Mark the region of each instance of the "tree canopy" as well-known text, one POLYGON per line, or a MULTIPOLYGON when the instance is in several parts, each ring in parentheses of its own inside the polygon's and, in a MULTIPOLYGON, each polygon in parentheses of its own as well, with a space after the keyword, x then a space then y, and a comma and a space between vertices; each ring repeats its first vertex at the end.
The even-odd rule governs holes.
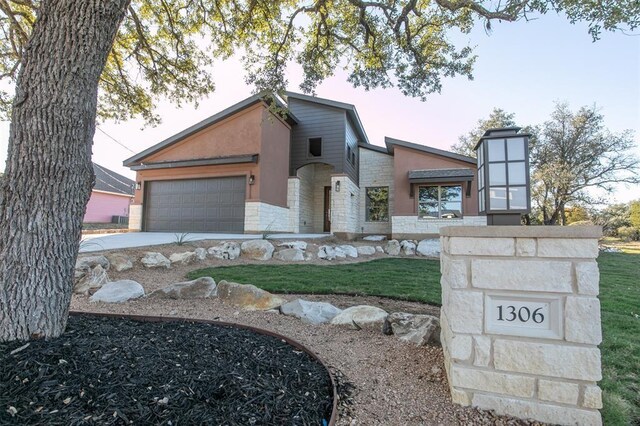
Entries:
MULTIPOLYGON (((494 20, 515 21, 550 12, 565 14, 570 22, 586 21, 591 35, 596 40, 603 30, 636 29, 640 23, 640 7, 637 1, 596 2, 580 0, 508 0, 497 2, 462 0, 385 0, 373 1, 351 0, 319 0, 308 2, 289 0, 260 1, 224 0, 131 0, 100 78, 99 117, 124 120, 138 115, 152 123, 158 120, 153 108, 159 97, 165 97, 178 104, 186 102, 197 103, 198 99, 214 90, 210 66, 217 57, 223 59, 241 53, 247 70, 246 81, 259 89, 279 90, 286 87, 286 65, 294 60, 302 65, 304 79, 300 89, 309 93, 339 66, 347 67, 351 84, 368 89, 396 85, 405 95, 423 98, 441 90, 443 77, 463 76, 471 78, 475 56, 471 47, 455 45, 450 39, 453 32, 469 33, 476 21, 482 20, 487 29, 494 20)), ((0 80, 15 82, 41 4, 40 0, 0 0, 0 80)), ((12 98, 8 93, 0 93, 4 113, 9 111, 12 98)))
POLYGON ((468 132, 467 134, 460 136, 458 142, 454 144, 451 148, 454 152, 472 157, 476 157, 476 153, 474 149, 479 140, 484 134, 486 130, 493 128, 511 127, 516 126, 515 117, 515 113, 509 113, 499 108, 494 108, 487 119, 479 119, 475 128, 468 132))

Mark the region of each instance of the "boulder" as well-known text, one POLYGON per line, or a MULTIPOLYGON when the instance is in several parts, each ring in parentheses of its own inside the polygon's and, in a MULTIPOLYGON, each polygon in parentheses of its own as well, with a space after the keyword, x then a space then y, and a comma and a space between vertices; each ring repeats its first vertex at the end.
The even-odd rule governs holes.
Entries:
POLYGON ((376 252, 379 253, 385 253, 385 252, 382 246, 376 246, 375 249, 376 252))
POLYGON ((381 330, 388 313, 382 309, 377 307, 365 305, 360 305, 345 309, 331 320, 331 324, 336 325, 345 325, 353 327, 365 328, 381 330))
POLYGON ((90 297, 90 301, 94 302, 119 303, 144 296, 144 288, 138 283, 131 280, 121 280, 107 283, 104 285, 90 297))
POLYGON ((274 247, 269 241, 265 240, 249 240, 251 241, 246 241, 241 244, 241 252, 242 256, 250 259, 257 260, 263 260, 263 261, 271 259, 274 251, 274 247))
POLYGON ((342 312, 342 310, 326 302, 313 302, 300 299, 297 299, 280 306, 280 312, 285 315, 295 317, 309 323, 316 324, 326 323, 332 320, 337 315, 342 312))
POLYGON ((91 269, 93 269, 96 265, 100 265, 105 271, 108 271, 110 267, 110 262, 105 256, 101 255, 94 255, 92 256, 85 256, 81 257, 76 260, 75 269, 80 270, 87 272, 91 269))
POLYGON ((290 241, 279 244, 278 247, 294 248, 304 251, 305 251, 307 247, 307 243, 303 241, 290 241))
POLYGON ((216 246, 208 248, 208 254, 212 255, 215 258, 225 260, 232 260, 237 259, 240 255, 240 247, 237 243, 233 242, 224 242, 216 246))
POLYGON ((196 260, 196 256, 195 252, 184 252, 182 253, 174 253, 170 255, 169 259, 172 264, 176 264, 187 265, 192 263, 196 260))
POLYGON ((357 249, 357 253, 360 255, 368 256, 373 255, 376 253, 376 249, 372 246, 358 246, 357 249))
POLYGON ((422 256, 437 257, 439 256, 441 251, 440 246, 440 239, 426 239, 419 242, 416 251, 417 254, 422 256))
POLYGON ((120 272, 128 270, 133 268, 133 263, 130 257, 123 253, 112 253, 107 255, 107 258, 111 266, 115 271, 120 272))
POLYGON ((371 235, 363 238, 364 241, 370 241, 377 242, 386 240, 386 236, 382 235, 371 235))
POLYGON ((430 315, 411 314, 402 312, 397 312, 391 314, 386 318, 383 329, 384 334, 395 335, 401 340, 421 346, 425 345, 430 342, 439 342, 440 327, 438 318, 430 315))
POLYGON ((344 252, 348 257, 357 258, 358 256, 358 252, 356 248, 354 246, 350 245, 341 245, 336 247, 338 248, 344 252))
POLYGON ((216 284, 212 277, 202 277, 191 281, 175 283, 155 291, 149 294, 149 298, 178 299, 194 299, 214 297, 216 296, 216 284))
POLYGON ((220 300, 230 305, 240 307, 246 310, 257 310, 264 311, 276 308, 287 302, 285 300, 266 291, 249 284, 241 284, 229 282, 223 280, 218 283, 217 290, 217 295, 220 300))
POLYGON ((273 257, 276 259, 284 261, 304 261, 305 259, 304 253, 302 250, 295 248, 287 248, 279 251, 275 253, 273 257))
POLYGON ((400 244, 396 239, 388 241, 388 242, 385 248, 385 252, 389 255, 394 256, 396 256, 400 254, 400 248, 401 250, 400 244))
POLYGON ((105 284, 109 282, 109 278, 104 268, 99 264, 97 264, 84 275, 75 281, 74 288, 74 293, 79 294, 87 295, 94 292, 105 284))
POLYGON ((141 263, 147 268, 170 268, 171 264, 170 260, 160 253, 156 252, 146 252, 144 257, 141 259, 141 263))
POLYGON ((340 247, 324 246, 320 246, 318 250, 318 258, 328 260, 333 260, 336 258, 346 258, 346 254, 340 247))
POLYGON ((194 252, 197 260, 201 261, 206 260, 207 255, 207 251, 203 248, 196 248, 194 252))
POLYGON ((415 255, 416 248, 416 244, 414 242, 407 240, 403 240, 400 244, 401 249, 403 254, 406 255, 415 255))

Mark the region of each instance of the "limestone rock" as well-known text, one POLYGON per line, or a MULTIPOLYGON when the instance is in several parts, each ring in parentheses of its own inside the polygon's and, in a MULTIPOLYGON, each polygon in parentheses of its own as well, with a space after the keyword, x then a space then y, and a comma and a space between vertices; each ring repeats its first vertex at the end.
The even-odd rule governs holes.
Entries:
POLYGON ((273 257, 276 259, 284 261, 304 261, 305 259, 304 253, 301 249, 293 248, 287 248, 279 251, 275 253, 273 257))
POLYGON ((382 246, 376 246, 375 249, 376 252, 379 253, 385 253, 385 252, 382 246))
POLYGON ((288 316, 292 316, 313 324, 317 324, 326 323, 330 321, 337 315, 342 312, 342 310, 326 302, 313 302, 300 299, 295 300, 284 304, 279 308, 281 313, 288 316))
POLYGON ((354 246, 350 245, 341 245, 336 247, 343 251, 348 257, 357 258, 358 256, 358 252, 356 248, 354 246))
POLYGON ((439 239, 426 239, 420 241, 416 249, 416 252, 418 255, 432 257, 439 257, 441 249, 440 248, 440 243, 439 239))
POLYGON ((359 255, 368 256, 373 255, 376 253, 376 249, 372 246, 360 246, 358 247, 357 248, 357 252, 359 255))
POLYGON ((371 235, 363 238, 364 241, 370 241, 377 242, 386 240, 386 236, 382 235, 371 235))
POLYGON ((175 299, 194 299, 214 297, 216 296, 216 282, 210 277, 202 277, 191 281, 175 283, 154 291, 148 296, 152 298, 175 299))
POLYGON ((249 240, 251 241, 246 241, 241 244, 241 252, 242 256, 250 259, 259 260, 263 260, 263 261, 271 259, 274 251, 274 247, 269 241, 265 240, 249 240))
POLYGON ((234 260, 240 256, 240 247, 237 243, 233 242, 223 242, 217 246, 211 247, 208 250, 208 254, 212 255, 215 258, 225 260, 234 260))
POLYGON ((94 268, 96 265, 100 265, 105 271, 108 271, 110 267, 110 262, 105 256, 101 255, 94 255, 90 256, 86 256, 80 257, 76 260, 75 269, 80 270, 87 271, 94 268))
POLYGON ((160 253, 156 252, 146 252, 144 257, 141 259, 141 263, 147 268, 170 268, 171 264, 170 260, 160 253))
POLYGON ((400 248, 401 250, 400 244, 396 239, 388 241, 386 246, 385 251, 388 255, 395 256, 396 256, 400 254, 400 248))
POLYGON ((345 325, 353 327, 369 328, 381 330, 388 313, 382 309, 377 307, 365 305, 360 305, 347 308, 331 320, 331 324, 336 325, 345 325))
POLYGON ((282 247, 299 249, 300 250, 305 251, 307 247, 307 243, 303 241, 288 241, 278 245, 278 247, 282 247))
POLYGON ((131 280, 121 280, 107 283, 103 286, 91 296, 90 301, 94 302, 119 303, 144 296, 144 288, 138 283, 131 280))
POLYGON ((259 310, 264 311, 279 307, 287 301, 266 291, 249 284, 241 284, 224 281, 219 282, 217 289, 217 297, 224 302, 234 306, 240 307, 247 310, 259 310))
POLYGON ((185 265, 190 264, 194 261, 196 260, 196 256, 195 252, 184 252, 182 253, 174 253, 170 255, 169 259, 172 265, 173 264, 178 264, 185 265))
POLYGON ((194 252, 197 260, 201 261, 206 260, 207 255, 207 251, 203 248, 196 248, 194 252))
POLYGON ((403 240, 400 244, 401 249, 403 254, 406 255, 415 255, 416 248, 416 244, 414 242, 407 240, 403 240))
POLYGON ((74 293, 87 295, 94 292, 110 281, 106 271, 100 264, 97 264, 80 278, 76 280, 74 287, 74 293))
POLYGON ((342 249, 338 247, 326 246, 320 246, 318 252, 318 258, 329 260, 333 260, 336 258, 346 258, 346 253, 342 249))
POLYGON ((419 346, 423 346, 430 342, 437 342, 439 339, 440 330, 438 318, 428 315, 411 314, 401 312, 397 312, 389 315, 386 319, 384 325, 383 332, 388 335, 392 334, 397 336, 400 340, 413 343, 419 346))
POLYGON ((107 255, 107 258, 111 266, 115 271, 120 272, 132 269, 133 267, 133 263, 130 257, 123 253, 112 253, 107 255))

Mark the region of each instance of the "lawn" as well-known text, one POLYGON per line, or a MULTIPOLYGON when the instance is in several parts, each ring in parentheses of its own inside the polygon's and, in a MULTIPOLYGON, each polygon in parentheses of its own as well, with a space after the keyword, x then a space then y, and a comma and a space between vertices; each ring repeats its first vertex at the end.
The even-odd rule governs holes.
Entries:
MULTIPOLYGON (((245 265, 202 269, 189 274, 190 280, 202 276, 212 276, 216 281, 225 280, 252 284, 269 291, 279 293, 348 294, 383 296, 440 305, 439 262, 433 260, 396 258, 353 264, 331 265, 245 265)), ((601 274, 600 293, 604 340, 601 346, 603 361, 603 379, 600 384, 603 390, 604 407, 602 411, 604 423, 608 425, 640 425, 640 253, 630 249, 628 253, 602 253, 598 260, 601 274)))

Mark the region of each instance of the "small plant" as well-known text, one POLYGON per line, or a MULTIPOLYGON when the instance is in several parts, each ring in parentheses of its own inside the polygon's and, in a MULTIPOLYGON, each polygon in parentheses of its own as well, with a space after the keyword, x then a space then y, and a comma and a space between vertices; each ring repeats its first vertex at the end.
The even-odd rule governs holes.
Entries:
POLYGON ((275 218, 267 227, 262 233, 262 239, 266 240, 267 238, 268 240, 271 235, 269 231, 275 221, 275 218))
POLYGON ((624 241, 636 241, 640 240, 640 230, 633 227, 628 226, 618 227, 617 231, 618 237, 624 241))
POLYGON ((182 246, 187 244, 190 243, 191 239, 189 237, 189 233, 183 233, 177 234, 178 233, 174 234, 174 243, 179 246, 182 246))

